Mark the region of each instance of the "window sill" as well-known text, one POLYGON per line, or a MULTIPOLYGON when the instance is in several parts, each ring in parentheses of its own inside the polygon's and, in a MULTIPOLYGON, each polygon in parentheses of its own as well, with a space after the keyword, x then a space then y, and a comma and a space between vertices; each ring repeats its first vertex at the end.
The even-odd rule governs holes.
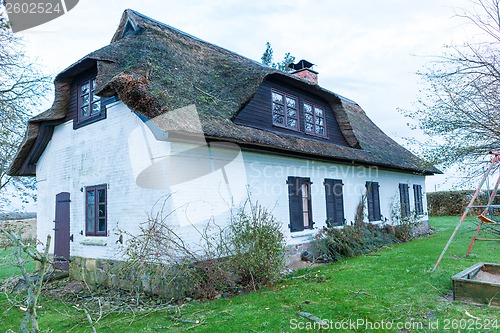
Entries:
POLYGON ((101 110, 101 112, 88 118, 82 120, 78 120, 78 116, 76 117, 74 121, 73 128, 75 130, 77 129, 104 119, 106 119, 106 110, 101 110))
POLYGON ((299 238, 303 237, 312 236, 316 234, 319 230, 315 228, 311 229, 309 229, 301 231, 296 232, 292 232, 290 237, 293 238, 299 238))
POLYGON ((80 241, 81 246, 82 245, 91 246, 107 246, 107 239, 87 239, 80 241))
POLYGON ((304 133, 308 136, 309 136, 317 138, 324 139, 328 140, 328 136, 327 134, 323 135, 319 134, 314 134, 316 133, 304 131, 304 133))
POLYGON ((288 130, 299 133, 302 133, 300 129, 300 125, 299 128, 288 127, 284 125, 278 125, 280 124, 272 123, 273 127, 275 127, 288 130))

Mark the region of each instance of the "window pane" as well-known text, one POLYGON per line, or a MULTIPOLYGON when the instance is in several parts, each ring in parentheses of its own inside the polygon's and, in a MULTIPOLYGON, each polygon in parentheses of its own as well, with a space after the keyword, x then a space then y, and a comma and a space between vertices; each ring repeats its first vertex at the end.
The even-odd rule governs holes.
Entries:
POLYGON ((92 91, 94 91, 96 86, 96 79, 94 79, 96 78, 92 79, 91 84, 92 82, 92 91))
POLYGON ((307 113, 312 113, 312 106, 308 104, 304 103, 304 111, 307 113))
POLYGON ((93 102, 101 100, 100 99, 100 97, 94 94, 92 94, 92 100, 93 102))
POLYGON ((99 218, 105 218, 106 214, 105 213, 105 209, 106 209, 104 204, 99 204, 99 208, 98 213, 99 218))
POLYGON ((105 203, 106 200, 105 191, 104 189, 100 189, 99 191, 98 189, 98 202, 101 203, 105 203))
POLYGON ((287 121, 287 126, 290 127, 295 128, 297 127, 297 123, 296 119, 288 118, 287 121))
POLYGON ((272 94, 272 98, 273 102, 275 102, 283 104, 283 96, 280 94, 273 92, 272 94))
POLYGON ((292 108, 296 108, 296 100, 288 97, 286 99, 287 102, 287 106, 292 108))
POLYGON ((100 101, 98 101, 92 104, 92 115, 94 115, 100 113, 101 109, 101 105, 100 101))
POLYGON ((284 124, 284 116, 275 114, 273 116, 273 122, 277 124, 284 124))
POLYGON ((305 130, 308 132, 313 132, 313 124, 309 123, 306 123, 305 126, 305 130))
POLYGON ((277 104, 273 104, 273 111, 278 114, 283 115, 284 113, 284 107, 281 105, 277 104))
POLYGON ((323 123, 323 118, 317 117, 316 119, 316 123, 317 125, 321 125, 322 127, 323 123))
POLYGON ((90 87, 88 82, 86 83, 81 85, 81 94, 88 94, 90 90, 90 87))
POLYGON ((316 133, 319 134, 323 135, 324 133, 324 127, 322 126, 316 126, 316 133))
POLYGON ((89 109, 89 107, 87 106, 85 106, 81 108, 81 113, 82 117, 86 117, 90 116, 89 109))
POLYGON ((321 117, 323 117, 323 110, 319 108, 315 108, 315 110, 316 116, 321 117))
POLYGON ((313 116, 310 114, 305 114, 305 121, 311 123, 313 123, 313 116))
POLYGON ((87 93, 86 95, 82 95, 82 105, 88 105, 89 103, 89 96, 87 93))
POLYGON ((87 196, 86 200, 87 206, 87 210, 86 214, 87 218, 86 224, 87 228, 87 233, 94 233, 95 231, 95 193, 93 190, 87 192, 87 196))
POLYGON ((296 110, 292 109, 288 109, 287 112, 287 116, 292 118, 296 118, 296 110))
POLYGON ((98 231, 101 232, 105 232, 106 230, 106 222, 104 218, 99 218, 98 227, 98 231))

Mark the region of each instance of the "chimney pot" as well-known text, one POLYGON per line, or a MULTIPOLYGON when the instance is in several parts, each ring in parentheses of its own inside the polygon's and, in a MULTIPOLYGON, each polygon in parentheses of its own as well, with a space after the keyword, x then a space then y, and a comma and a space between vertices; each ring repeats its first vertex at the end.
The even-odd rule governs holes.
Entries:
POLYGON ((295 64, 289 64, 289 68, 291 68, 295 70, 295 71, 291 73, 293 75, 297 77, 308 81, 314 84, 318 84, 318 72, 315 71, 310 68, 315 65, 306 60, 303 59, 301 60, 295 64))

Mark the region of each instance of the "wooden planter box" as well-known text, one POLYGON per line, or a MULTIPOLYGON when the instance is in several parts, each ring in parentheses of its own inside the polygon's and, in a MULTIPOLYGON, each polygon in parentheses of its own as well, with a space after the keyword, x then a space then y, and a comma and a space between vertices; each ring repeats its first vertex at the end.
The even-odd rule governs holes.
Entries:
POLYGON ((478 304, 487 304, 493 306, 500 306, 500 264, 485 263, 481 262, 468 268, 452 277, 453 287, 453 299, 459 301, 468 302, 478 304))

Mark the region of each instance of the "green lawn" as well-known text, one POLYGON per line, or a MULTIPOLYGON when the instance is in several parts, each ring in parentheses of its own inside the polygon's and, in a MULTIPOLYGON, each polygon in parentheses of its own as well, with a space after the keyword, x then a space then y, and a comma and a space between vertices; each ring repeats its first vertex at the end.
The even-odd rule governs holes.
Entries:
MULTIPOLYGON (((479 261, 500 262, 499 242, 477 242, 469 259, 464 257, 474 229, 473 223, 465 222, 447 252, 438 270, 434 273, 429 272, 437 259, 457 222, 457 217, 431 218, 431 224, 437 229, 434 235, 389 248, 370 255, 353 258, 325 266, 295 272, 275 286, 237 297, 205 302, 188 302, 174 311, 165 307, 153 311, 130 307, 119 312, 104 312, 102 318, 95 324, 97 332, 284 332, 306 331, 302 326, 312 322, 297 315, 298 311, 308 312, 328 321, 332 331, 347 332, 445 332, 448 325, 450 332, 500 332, 500 328, 469 330, 454 326, 463 324, 468 328, 476 328, 500 317, 500 309, 483 306, 467 305, 451 301, 446 297, 451 291, 451 276, 479 261), (398 330, 397 325, 412 325, 409 330, 398 330), (394 326, 387 329, 389 321, 394 326), (471 316, 481 319, 476 322, 471 316), (344 329, 335 329, 344 324, 344 329)), ((72 304, 45 297, 41 302, 40 317, 40 327, 51 332, 91 332, 85 314, 72 304)), ((4 295, 0 297, 0 332, 9 329, 17 330, 24 313, 7 301, 4 295)), ((92 318, 98 318, 98 313, 93 313, 92 318)), ((3 265, 1 275, 6 276, 3 265)))

